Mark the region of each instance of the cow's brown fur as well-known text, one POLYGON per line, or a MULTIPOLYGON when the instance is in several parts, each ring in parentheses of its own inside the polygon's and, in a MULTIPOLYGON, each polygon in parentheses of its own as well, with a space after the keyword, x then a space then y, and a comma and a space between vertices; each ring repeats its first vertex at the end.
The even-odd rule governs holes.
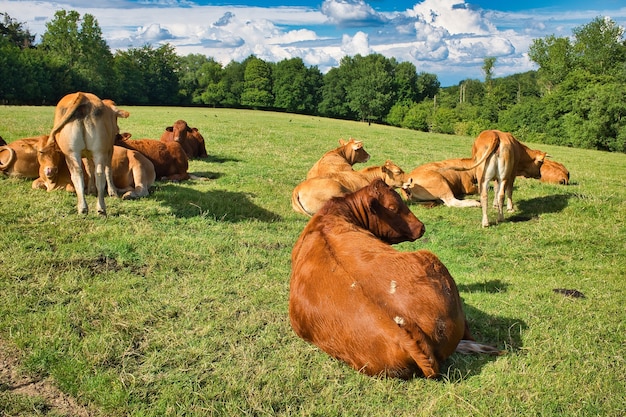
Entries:
POLYGON ((208 157, 204 139, 197 128, 188 126, 187 122, 183 120, 178 120, 171 126, 167 126, 160 139, 163 142, 178 142, 183 148, 188 158, 190 159, 198 157, 203 158, 208 157))
POLYGON ((401 187, 404 195, 407 199, 418 201, 436 202, 441 201, 448 207, 480 207, 480 202, 469 199, 465 200, 459 199, 464 195, 477 193, 476 167, 471 168, 474 163, 473 159, 467 158, 446 160, 428 163, 418 167, 406 175, 406 183, 401 187), (450 167, 470 168, 465 171, 446 169, 450 167))
POLYGON ((115 144, 133 150, 138 151, 151 161, 154 166, 157 180, 183 181, 190 178, 188 171, 188 159, 181 145, 176 142, 163 142, 151 139, 143 139, 131 140, 131 133, 126 133, 118 135, 115 144))
POLYGON ((540 169, 546 157, 546 153, 541 151, 531 149, 520 142, 509 133, 496 130, 487 130, 480 133, 474 142, 472 149, 472 157, 474 164, 469 167, 448 167, 447 169, 466 171, 476 168, 476 176, 478 180, 478 188, 481 196, 482 218, 482 227, 489 227, 488 210, 488 193, 490 181, 496 180, 494 205, 498 212, 497 222, 504 221, 503 209, 505 196, 507 201, 507 210, 510 212, 514 211, 512 196, 514 181, 516 176, 523 176, 529 178, 540 178, 541 174, 540 169))
POLYGON ((364 150, 362 142, 351 138, 347 141, 340 139, 339 142, 340 146, 332 150, 325 153, 313 166, 308 172, 306 178, 310 178, 324 176, 337 172, 344 171, 352 171, 355 163, 367 162, 371 156, 364 150))
POLYGON ((95 182, 98 194, 97 205, 98 214, 106 215, 106 208, 104 197, 107 187, 110 196, 117 196, 117 191, 113 184, 111 169, 111 161, 115 137, 119 132, 117 117, 125 118, 129 116, 128 112, 118 109, 111 100, 102 100, 90 93, 78 92, 67 95, 60 100, 55 109, 54 124, 47 141, 40 143, 39 151, 44 151, 56 143, 65 157, 77 195, 77 208, 79 213, 87 214, 88 210, 84 192, 85 188, 82 165, 82 157, 88 158, 89 166, 95 167, 95 182))
POLYGON ((569 172, 564 165, 558 162, 549 159, 545 159, 541 167, 541 181, 543 182, 555 184, 568 185, 569 183, 570 176, 569 172))
POLYGON ((384 180, 386 184, 392 187, 397 188, 403 186, 405 173, 400 167, 388 159, 383 165, 364 168, 358 171, 342 171, 326 175, 327 176, 310 178, 305 180, 295 187, 292 193, 292 207, 296 212, 310 216, 314 214, 329 200, 334 197, 341 196, 353 192, 367 185, 375 179, 380 178, 384 180))
POLYGON ((289 306, 290 323, 297 335, 314 344, 330 355, 347 363, 355 369, 368 375, 407 378, 420 374, 428 378, 438 376, 440 364, 456 350, 468 353, 472 348, 489 353, 500 353, 495 349, 472 341, 456 285, 446 268, 435 255, 428 251, 400 252, 392 248, 391 244, 418 239, 424 232, 424 226, 409 209, 396 192, 379 179, 354 193, 332 199, 309 221, 293 248, 289 306))
MULTIPOLYGON (((149 195, 149 189, 155 180, 155 171, 152 162, 140 153, 135 151, 118 146, 114 146, 111 168, 114 184, 124 199, 134 199, 149 195)), ((64 189, 71 192, 75 191, 63 154, 57 148, 53 151, 49 150, 39 158, 42 162, 40 169, 40 176, 32 183, 32 188, 50 191, 64 189)), ((94 193, 94 179, 91 172, 85 169, 86 175, 85 181, 87 193, 94 193)), ((83 158, 83 168, 87 161, 83 158)))
POLYGON ((5 145, 0 146, 0 172, 6 175, 21 178, 29 178, 33 179, 39 177, 39 164, 37 160, 37 147, 42 137, 36 137, 20 139, 5 145))

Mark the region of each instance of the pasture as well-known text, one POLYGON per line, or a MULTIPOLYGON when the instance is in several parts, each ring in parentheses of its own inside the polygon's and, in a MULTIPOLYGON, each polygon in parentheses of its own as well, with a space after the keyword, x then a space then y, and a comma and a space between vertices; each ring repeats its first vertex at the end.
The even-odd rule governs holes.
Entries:
MULTIPOLYGON (((17 355, 20 373, 49 379, 97 416, 623 416, 626 412, 626 309, 626 155, 534 144, 530 138, 519 138, 531 148, 544 150, 570 170, 572 186, 557 186, 518 177, 513 196, 518 209, 499 225, 482 229, 480 209, 409 206, 427 228, 420 240, 395 246, 400 251, 427 249, 438 255, 457 282, 472 332, 478 340, 509 351, 500 357, 453 355, 443 366, 440 380, 375 379, 360 374, 294 335, 287 314, 291 249, 308 219, 291 210, 290 193, 321 154, 338 146, 338 138, 361 138, 372 159, 354 168, 394 161, 407 172, 425 162, 470 156, 473 138, 430 134, 382 126, 297 115, 243 110, 198 108, 126 107, 131 117, 117 121, 122 132, 131 132, 134 138, 159 138, 163 129, 182 117, 204 135, 209 158, 191 161, 189 171, 210 181, 158 182, 147 198, 135 201, 107 198, 107 218, 97 216, 94 196, 88 196, 89 215, 76 215, 76 195, 31 189, 31 180, 0 178, 1 245, 0 258, 0 341, 17 355), (553 291, 556 287, 582 291, 584 298, 566 297, 553 291)), ((4 107, 0 107, 0 135, 8 141, 50 132, 53 107, 4 107)), ((57 415, 45 399, 23 395, 0 379, 0 416, 57 415)))

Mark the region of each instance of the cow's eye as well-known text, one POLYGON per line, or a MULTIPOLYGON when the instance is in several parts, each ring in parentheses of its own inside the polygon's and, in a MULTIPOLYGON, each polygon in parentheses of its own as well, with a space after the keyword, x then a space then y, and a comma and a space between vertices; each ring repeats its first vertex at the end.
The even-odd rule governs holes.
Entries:
POLYGON ((397 206, 393 205, 389 205, 387 209, 392 212, 395 213, 397 212, 397 206))

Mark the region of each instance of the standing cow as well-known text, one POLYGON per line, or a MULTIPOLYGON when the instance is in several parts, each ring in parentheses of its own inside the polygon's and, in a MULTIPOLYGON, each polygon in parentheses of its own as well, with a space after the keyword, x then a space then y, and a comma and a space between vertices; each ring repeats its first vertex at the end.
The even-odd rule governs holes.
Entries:
POLYGON ((129 113, 116 107, 114 102, 110 100, 102 100, 90 93, 78 92, 67 95, 60 100, 55 109, 54 126, 47 140, 41 143, 40 150, 45 151, 56 144, 64 155, 77 195, 77 206, 78 212, 84 214, 88 213, 88 207, 85 197, 85 184, 82 165, 82 157, 87 158, 90 166, 95 167, 95 181, 98 195, 97 202, 97 210, 99 214, 106 215, 106 208, 104 197, 107 187, 110 196, 117 196, 117 191, 114 186, 111 170, 111 163, 115 138, 119 131, 117 117, 127 118, 129 113))
POLYGON ((351 194, 334 198, 312 217, 293 248, 289 304, 289 314, 292 327, 298 336, 316 345, 330 355, 347 363, 356 370, 371 376, 385 376, 409 378, 417 374, 430 378, 438 375, 440 364, 454 352, 468 353, 475 352, 498 354, 498 349, 474 342, 469 330, 456 284, 446 268, 435 255, 428 251, 398 252, 390 244, 417 240, 424 232, 424 226, 414 215, 396 192, 378 178, 367 186, 351 194))
POLYGON ((541 151, 531 149, 517 140, 511 133, 494 130, 487 130, 480 133, 472 145, 472 158, 475 163, 468 167, 447 167, 446 169, 465 171, 476 169, 476 176, 478 183, 478 189, 481 198, 482 216, 482 227, 489 227, 488 210, 488 193, 490 181, 495 180, 496 184, 494 188, 495 193, 494 204, 498 211, 497 222, 504 221, 503 207, 506 196, 507 211, 512 212, 514 208, 512 197, 513 187, 516 176, 539 179, 541 175, 541 169, 547 154, 541 151))

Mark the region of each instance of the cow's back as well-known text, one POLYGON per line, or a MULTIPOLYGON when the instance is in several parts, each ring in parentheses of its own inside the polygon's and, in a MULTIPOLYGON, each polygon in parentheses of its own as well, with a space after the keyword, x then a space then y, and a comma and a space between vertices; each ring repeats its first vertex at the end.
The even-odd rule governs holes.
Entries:
POLYGON ((464 332, 465 320, 456 285, 446 268, 432 253, 425 251, 403 253, 361 231, 357 231, 349 224, 313 218, 302 233, 292 252, 292 271, 289 306, 290 319, 295 332, 304 339, 313 343, 329 354, 346 362, 356 369, 370 375, 385 375, 407 378, 420 371, 412 352, 406 347, 420 341, 431 344, 433 356, 440 362, 452 354, 464 332))
POLYGON ((37 158, 37 146, 42 138, 47 138, 47 135, 36 137, 19 139, 9 144, 0 146, 0 172, 10 176, 14 176, 20 178, 29 178, 34 179, 39 176, 39 164, 37 158))

